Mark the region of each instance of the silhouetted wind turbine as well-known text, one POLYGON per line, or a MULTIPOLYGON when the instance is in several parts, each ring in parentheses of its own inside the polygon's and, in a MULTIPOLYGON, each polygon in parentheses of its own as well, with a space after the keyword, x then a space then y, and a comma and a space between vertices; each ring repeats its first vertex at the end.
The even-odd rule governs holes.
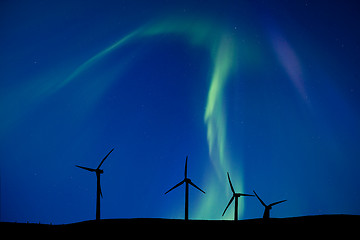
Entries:
POLYGON ((188 200, 189 184, 196 188, 205 194, 205 192, 197 186, 190 180, 192 179, 187 178, 187 164, 188 156, 186 156, 185 169, 185 176, 184 180, 183 180, 177 184, 165 193, 166 194, 172 190, 178 187, 184 183, 185 183, 185 220, 188 220, 188 200))
POLYGON ((270 211, 272 208, 272 206, 276 205, 283 202, 287 201, 288 200, 284 200, 272 203, 268 205, 265 204, 256 193, 254 190, 253 191, 258 199, 265 208, 264 214, 263 215, 263 219, 269 219, 270 217, 270 211))
POLYGON ((100 173, 101 175, 104 171, 101 169, 100 168, 103 163, 105 160, 110 154, 114 149, 112 149, 103 159, 100 163, 98 167, 95 169, 84 167, 76 165, 75 166, 91 172, 95 172, 97 177, 97 190, 96 207, 96 220, 100 220, 100 194, 102 198, 103 197, 101 189, 100 180, 100 173))
POLYGON ((233 193, 233 195, 225 209, 222 215, 223 217, 227 209, 234 199, 235 197, 235 203, 234 220, 237 221, 238 219, 238 198, 241 196, 255 196, 250 194, 236 193, 231 182, 230 177, 228 171, 227 174, 230 186, 233 193))

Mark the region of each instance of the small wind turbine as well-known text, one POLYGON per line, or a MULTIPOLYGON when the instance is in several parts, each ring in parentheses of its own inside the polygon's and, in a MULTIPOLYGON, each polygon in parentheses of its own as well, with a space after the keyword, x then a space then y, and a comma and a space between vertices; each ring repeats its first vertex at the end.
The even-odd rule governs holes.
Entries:
POLYGON ((284 200, 272 203, 268 205, 265 204, 256 193, 254 190, 253 191, 258 199, 265 208, 264 214, 263 215, 263 219, 269 219, 270 217, 270 211, 272 208, 272 206, 276 205, 283 202, 287 201, 288 200, 284 200))
POLYGON ((189 184, 196 188, 205 194, 205 192, 197 186, 190 180, 192 179, 187 178, 187 164, 188 156, 186 156, 185 169, 185 176, 184 180, 183 180, 177 184, 165 193, 166 194, 172 190, 178 187, 184 183, 185 183, 185 220, 188 220, 188 200, 189 184))
POLYGON ((97 181, 97 190, 96 207, 96 220, 100 220, 100 194, 103 199, 102 190, 101 192, 100 177, 100 173, 101 175, 104 171, 101 169, 100 168, 103 163, 105 160, 110 154, 114 149, 112 149, 103 159, 100 163, 98 167, 95 169, 84 167, 76 165, 75 166, 91 172, 95 172, 96 173, 97 181))
POLYGON ((227 209, 234 199, 235 197, 235 206, 234 217, 234 221, 237 221, 238 219, 238 198, 241 196, 255 196, 250 194, 236 193, 231 182, 230 177, 228 171, 227 174, 230 186, 233 193, 233 195, 225 209, 222 215, 223 217, 227 209))

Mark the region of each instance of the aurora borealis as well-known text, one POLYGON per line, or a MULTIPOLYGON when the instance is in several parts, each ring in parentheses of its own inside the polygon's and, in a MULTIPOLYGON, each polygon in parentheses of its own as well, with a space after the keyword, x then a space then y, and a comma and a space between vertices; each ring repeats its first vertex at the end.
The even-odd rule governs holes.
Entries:
MULTIPOLYGON (((225 172, 230 172, 234 186, 239 191, 250 192, 254 189, 267 200, 285 199, 289 200, 271 214, 275 217, 336 213, 359 214, 359 156, 358 141, 360 136, 359 93, 360 32, 356 27, 358 5, 349 3, 318 1, 209 1, 174 1, 170 3, 156 1, 151 4, 145 1, 91 1, 86 5, 79 1, 36 1, 30 4, 24 1, 17 4, 3 3, 1 27, 6 36, 2 39, 0 110, 2 117, 0 125, 1 161, 1 221, 65 223, 95 218, 95 179, 77 170, 74 165, 95 166, 109 149, 115 148, 111 158, 104 163, 102 181, 102 218, 162 217, 183 218, 183 193, 179 190, 164 198, 163 192, 182 175, 185 156, 189 155, 189 174, 206 192, 206 196, 190 190, 190 219, 232 219, 232 210, 222 218, 221 214, 231 194, 225 172)), ((262 209, 256 200, 239 198, 240 218, 261 217, 262 209)))

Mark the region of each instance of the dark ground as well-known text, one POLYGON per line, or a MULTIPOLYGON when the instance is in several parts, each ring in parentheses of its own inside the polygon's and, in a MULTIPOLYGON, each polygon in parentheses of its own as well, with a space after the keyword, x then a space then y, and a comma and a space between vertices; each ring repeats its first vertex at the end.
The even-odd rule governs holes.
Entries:
POLYGON ((315 234, 319 236, 337 234, 338 237, 340 233, 342 238, 359 231, 360 223, 360 215, 316 215, 309 216, 286 218, 275 218, 267 220, 259 219, 241 220, 237 222, 224 220, 191 220, 187 222, 183 220, 169 219, 106 219, 97 222, 94 220, 62 225, 55 225, 28 223, 17 223, 1 222, 0 227, 2 235, 7 234, 11 234, 7 236, 25 235, 44 236, 55 236, 52 234, 67 234, 78 234, 90 236, 98 234, 112 236, 125 236, 122 234, 136 234, 131 236, 147 237, 151 236, 176 237, 184 235, 188 233, 204 237, 217 233, 230 233, 234 231, 239 234, 243 233, 264 236, 272 235, 288 237, 295 237, 299 235, 313 236, 315 234), (174 235, 169 236, 170 232, 174 235))

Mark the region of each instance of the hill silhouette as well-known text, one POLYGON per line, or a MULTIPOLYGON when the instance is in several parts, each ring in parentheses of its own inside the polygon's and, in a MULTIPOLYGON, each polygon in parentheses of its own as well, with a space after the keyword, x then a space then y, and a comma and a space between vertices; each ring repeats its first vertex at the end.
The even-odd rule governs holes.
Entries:
POLYGON ((325 235, 334 233, 341 234, 348 234, 357 232, 357 227, 360 222, 360 215, 314 215, 312 216, 293 217, 287 218, 255 219, 241 220, 236 222, 228 220, 193 220, 185 221, 181 219, 140 218, 128 219, 104 219, 99 221, 93 220, 86 221, 68 224, 56 225, 29 223, 20 223, 0 222, 3 236, 7 233, 13 236, 17 234, 19 235, 27 234, 46 235, 51 236, 51 234, 80 234, 85 235, 100 234, 104 235, 112 234, 121 235, 126 233, 149 237, 153 235, 164 234, 165 237, 172 230, 175 238, 191 231, 194 231, 203 235, 209 235, 217 232, 221 232, 230 230, 243 231, 252 234, 254 233, 262 235, 268 232, 277 233, 284 233, 294 230, 293 234, 303 234, 305 233, 314 234, 314 230, 318 234, 325 235))

